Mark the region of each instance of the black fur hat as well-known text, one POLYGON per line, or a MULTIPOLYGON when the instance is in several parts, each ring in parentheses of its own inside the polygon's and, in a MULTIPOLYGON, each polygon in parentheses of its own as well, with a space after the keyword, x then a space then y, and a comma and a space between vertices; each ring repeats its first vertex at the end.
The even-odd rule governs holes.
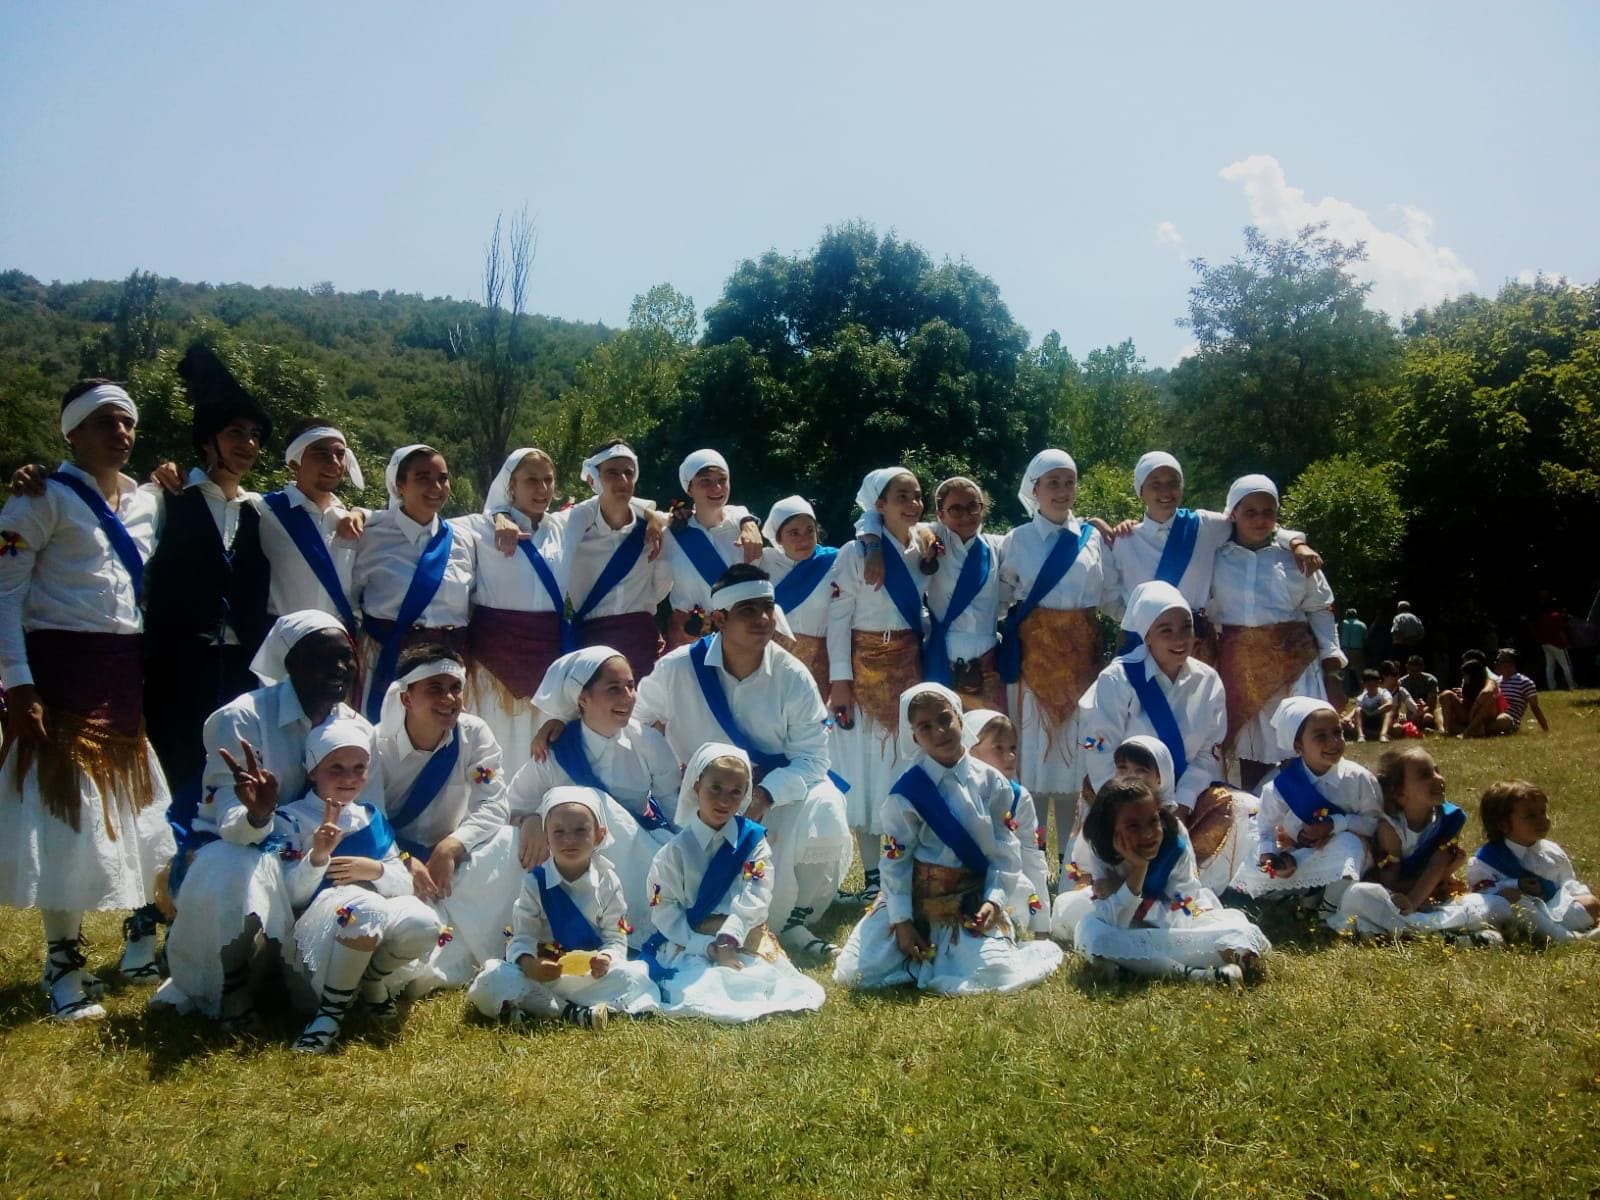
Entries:
POLYGON ((252 420, 260 426, 263 446, 271 436, 272 422, 259 402, 239 383, 223 360, 209 347, 197 342, 189 347, 176 369, 187 390, 193 409, 192 435, 196 451, 203 455, 204 448, 231 422, 240 418, 252 420))

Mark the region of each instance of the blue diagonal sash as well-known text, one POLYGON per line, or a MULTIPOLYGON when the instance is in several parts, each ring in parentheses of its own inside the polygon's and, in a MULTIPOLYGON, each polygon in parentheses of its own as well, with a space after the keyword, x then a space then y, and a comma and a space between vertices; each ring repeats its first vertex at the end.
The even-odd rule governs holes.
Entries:
POLYGON ((1183 735, 1169 700, 1157 681, 1147 670, 1148 660, 1129 661, 1126 657, 1122 660, 1125 672, 1141 705, 1155 732, 1172 757, 1174 769, 1174 783, 1183 777, 1188 765, 1183 735))
POLYGON ((353 635, 358 627, 354 611, 342 584, 326 543, 305 509, 292 503, 283 491, 274 491, 263 496, 264 502, 277 519, 320 585, 332 600, 340 618, 353 635))
MULTIPOLYGON (((730 742, 746 752, 760 777, 772 770, 790 766, 792 760, 787 755, 759 749, 748 734, 737 722, 715 667, 707 662, 707 655, 713 635, 707 635, 692 644, 689 655, 693 672, 708 710, 727 736, 730 742)), ((848 792, 850 784, 830 769, 827 776, 842 793, 848 792)))
MULTIPOLYGON (((575 721, 567 724, 560 736, 551 743, 551 752, 557 763, 576 786, 592 788, 616 799, 615 794, 598 776, 588 758, 582 742, 581 722, 575 721)), ((678 829, 666 817, 652 795, 647 797, 643 814, 635 813, 619 800, 618 804, 645 830, 666 829, 675 833, 678 829)))
POLYGON ((422 551, 388 637, 382 644, 369 689, 366 714, 369 721, 378 724, 384 697, 393 677, 406 634, 422 615, 442 584, 449 561, 453 535, 451 524, 440 519, 439 527, 422 551))
POLYGON ((943 617, 932 616, 929 635, 924 644, 923 663, 923 680, 951 686, 952 678, 948 648, 948 630, 971 606, 986 585, 991 575, 993 554, 987 542, 980 534, 975 536, 958 577, 943 617))
POLYGON ((818 547, 812 557, 795 565, 781 582, 775 585, 775 603, 787 613, 792 612, 805 602, 828 575, 833 567, 838 551, 835 547, 818 547))
MULTIPOLYGON (((432 754, 411 785, 400 808, 392 815, 391 824, 397 829, 404 829, 420 818, 447 784, 460 758, 460 727, 458 723, 452 732, 449 742, 432 754)), ((425 863, 433 849, 397 835, 402 848, 425 863)))
POLYGON ((1516 881, 1527 875, 1532 875, 1539 880, 1540 897, 1547 902, 1555 898, 1560 889, 1558 884, 1521 863, 1504 843, 1499 841, 1490 841, 1481 846, 1474 856, 1499 873, 1516 881))
POLYGON ((1016 815, 1024 789, 1018 780, 1008 780, 1013 797, 1008 814, 1013 824, 1016 820, 1016 815))
POLYGON ((1055 534, 1053 543, 1028 594, 1021 604, 1013 606, 1004 622, 1002 639, 998 655, 998 669, 1004 683, 1015 683, 1021 676, 1022 650, 1018 630, 1023 621, 1070 571, 1095 531, 1093 526, 1084 521, 1076 539, 1069 536, 1064 526, 1055 534))
POLYGON ((1189 508, 1179 508, 1173 520, 1155 572, 1155 579, 1178 587, 1191 562, 1196 547, 1200 525, 1199 515, 1189 508))
POLYGON ((602 945, 600 934, 589 920, 585 918, 572 898, 559 884, 549 885, 546 874, 547 864, 541 864, 533 869, 545 915, 550 925, 553 938, 561 950, 598 951, 602 945))
POLYGON ((1457 838, 1464 828, 1466 819, 1464 810, 1445 801, 1435 819, 1422 835, 1414 849, 1401 860, 1401 874, 1405 877, 1415 876, 1421 873, 1436 850, 1457 838))
POLYGON ((636 516, 633 529, 616 548, 595 581, 587 596, 572 618, 574 628, 580 627, 582 623, 594 609, 631 571, 642 553, 645 542, 645 519, 636 516))
POLYGON ((115 555, 129 576, 132 584, 136 604, 142 603, 142 589, 144 561, 134 540, 117 513, 112 511, 102 496, 75 476, 61 471, 50 473, 47 479, 66 487, 78 496, 95 517, 101 530, 107 538, 115 555))
POLYGON ((1147 866, 1144 884, 1140 894, 1143 899, 1159 901, 1166 897, 1166 889, 1172 873, 1181 859, 1186 842, 1180 834, 1168 834, 1156 856, 1147 866))
POLYGON ((723 558, 704 531, 691 523, 680 528, 672 527, 670 531, 677 545, 708 587, 714 586, 729 565, 723 558))
POLYGON ((530 564, 539 582, 547 592, 558 620, 562 655, 579 649, 575 629, 566 614, 565 600, 551 568, 531 539, 519 541, 517 545, 530 564))
POLYGON ((904 560, 902 549, 892 536, 885 536, 880 543, 884 565, 884 586, 898 613, 909 629, 921 637, 923 604, 920 590, 913 580, 904 560))
POLYGON ((891 790, 904 797, 933 832, 961 861, 966 868, 986 877, 990 866, 988 859, 972 836, 956 817, 945 798, 939 792, 934 782, 921 765, 914 765, 902 774, 891 790))
POLYGON ((1345 813, 1344 809, 1328 799, 1316 789, 1313 779, 1302 758, 1297 756, 1288 761, 1280 770, 1274 781, 1279 794, 1302 823, 1314 823, 1345 813))
MULTIPOLYGON (((365 828, 345 835, 334 848, 331 856, 368 858, 381 863, 397 843, 391 825, 381 809, 367 804, 360 804, 369 813, 369 822, 365 828)), ((325 876, 317 889, 318 893, 335 884, 325 876)))
MULTIPOLYGON (((694 899, 686 913, 687 922, 692 929, 714 913, 719 904, 739 875, 745 862, 750 861, 766 833, 765 827, 750 818, 736 815, 737 833, 732 842, 725 841, 712 857, 703 874, 694 899)), ((659 951, 667 944, 664 935, 656 931, 641 948, 641 958, 646 962, 650 975, 658 984, 674 975, 676 971, 658 962, 659 951)))

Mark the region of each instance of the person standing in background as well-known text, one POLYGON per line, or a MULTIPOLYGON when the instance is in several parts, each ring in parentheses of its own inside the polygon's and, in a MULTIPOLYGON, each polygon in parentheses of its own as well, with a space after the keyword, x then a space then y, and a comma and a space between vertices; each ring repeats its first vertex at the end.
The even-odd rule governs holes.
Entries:
POLYGON ((1358 688, 1362 673, 1366 666, 1367 625, 1361 621, 1356 608, 1347 608, 1338 627, 1339 644, 1349 662, 1342 675, 1347 693, 1353 694, 1358 688))
POLYGON ((1543 651, 1547 689, 1557 690, 1557 669, 1561 672, 1562 680, 1559 686, 1564 690, 1570 690, 1575 684, 1569 653, 1568 618, 1547 592, 1541 595, 1540 613, 1535 624, 1536 635, 1543 651))

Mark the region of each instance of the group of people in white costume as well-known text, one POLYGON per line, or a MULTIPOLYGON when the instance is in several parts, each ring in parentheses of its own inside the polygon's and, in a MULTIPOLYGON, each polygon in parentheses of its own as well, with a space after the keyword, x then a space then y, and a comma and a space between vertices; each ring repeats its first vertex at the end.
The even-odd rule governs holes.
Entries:
POLYGON ((384 470, 388 507, 373 513, 337 502, 341 482, 362 483, 356 456, 336 427, 302 421, 284 451, 293 482, 263 498, 241 487, 271 427, 260 405, 224 373, 215 403, 198 394, 192 505, 122 474, 137 435, 138 408, 118 384, 90 380, 67 392, 60 424, 72 454, 56 471, 21 471, 0 520, 0 669, 10 707, 0 809, 0 901, 42 911, 47 1010, 61 1021, 103 1016, 80 940, 85 909, 128 909, 123 975, 161 983, 153 1000, 252 1030, 265 983, 276 976, 308 1016, 296 1048, 326 1052, 357 1007, 381 1021, 434 990, 461 988, 487 1017, 548 1016, 595 1029, 614 1016, 699 1016, 727 1023, 820 1007, 824 990, 792 963, 830 964, 840 984, 965 993, 1022 989, 1051 975, 1072 947, 1097 971, 1235 984, 1259 972, 1271 945, 1232 898, 1299 897, 1341 932, 1494 940, 1509 927, 1561 942, 1594 935, 1600 904, 1551 840, 1545 797, 1532 783, 1495 784, 1482 801, 1486 845, 1469 859, 1459 845, 1466 819, 1421 747, 1389 751, 1374 774, 1343 757, 1331 590, 1304 538, 1277 525, 1278 488, 1259 474, 1237 479, 1220 514, 1183 508, 1183 470, 1171 454, 1145 454, 1133 474, 1145 517, 1113 528, 1076 514, 1077 464, 1059 448, 1034 456, 1016 491, 1028 519, 1002 535, 986 532, 987 493, 964 475, 939 483, 929 523, 917 475, 892 465, 862 479, 856 536, 839 550, 822 545, 813 506, 790 495, 760 520, 732 502, 729 464, 715 449, 696 450, 677 469, 686 500, 666 514, 636 496, 639 458, 621 441, 599 446, 580 468, 592 497, 562 509, 553 459, 532 447, 507 456, 478 515, 444 518, 452 486, 445 456, 420 443, 395 450, 384 470), (138 699, 146 672, 184 669, 142 659, 143 567, 170 531, 169 556, 208 554, 234 575, 196 577, 199 592, 266 579, 264 637, 237 620, 200 631, 200 644, 253 669, 180 735, 197 773, 170 786, 146 740, 138 699), (817 931, 834 903, 865 908, 842 950, 817 931), (1105 664, 1102 615, 1121 623, 1119 652, 1105 664), (859 859, 861 887, 841 889, 859 859))

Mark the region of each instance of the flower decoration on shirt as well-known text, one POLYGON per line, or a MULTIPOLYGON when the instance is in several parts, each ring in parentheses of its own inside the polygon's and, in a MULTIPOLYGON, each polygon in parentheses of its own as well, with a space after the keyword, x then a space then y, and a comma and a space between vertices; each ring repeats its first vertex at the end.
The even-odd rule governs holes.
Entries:
POLYGON ((542 959, 559 959, 564 951, 560 944, 554 941, 545 941, 536 943, 536 957, 542 959))
POLYGON ((895 837, 891 835, 886 837, 884 841, 883 854, 886 859, 897 860, 905 855, 905 846, 895 837))
POLYGON ((514 934, 514 929, 510 924, 503 927, 502 933, 504 937, 509 940, 514 934))
POLYGON ((1037 893, 1030 893, 1028 899, 1028 909, 1031 914, 1038 913, 1043 907, 1042 902, 1037 893))
POLYGON ((633 934, 634 930, 634 926, 629 922, 625 915, 618 917, 617 925, 618 929, 626 936, 633 934))
POLYGON ((830 583, 830 599, 838 599, 841 595, 841 589, 837 583, 830 583))
POLYGON ((1079 741, 1082 749, 1100 752, 1104 752, 1106 748, 1106 742, 1104 737, 1099 736, 1087 735, 1079 741))
POLYGON ((17 557, 27 547, 25 540, 18 532, 10 530, 2 530, 0 534, 0 557, 7 556, 17 557))
POLYGON ((1174 912, 1181 912, 1188 916, 1192 917, 1196 914, 1193 905, 1194 897, 1180 894, 1169 900, 1169 908, 1174 912))
POLYGON ((1004 819, 1004 823, 1007 829, 1014 833, 1018 830, 1019 824, 1013 811, 1008 813, 1004 819))
POLYGON ((441 929, 437 939, 437 945, 442 948, 454 940, 453 928, 448 925, 444 925, 441 929))
POLYGON ((693 637, 699 637, 707 631, 707 617, 704 607, 696 605, 689 611, 684 624, 684 630, 687 635, 693 637))
POLYGON ((660 902, 661 885, 658 883, 652 886, 652 892, 648 904, 649 907, 657 907, 660 902))
POLYGON ((337 924, 341 927, 347 927, 354 921, 356 913, 352 905, 344 905, 337 909, 335 915, 337 924))
POLYGON ((201 802, 203 804, 214 804, 218 786, 207 786, 204 791, 204 796, 201 802))
POLYGON ((1329 819, 1330 813, 1330 809, 1326 806, 1321 806, 1314 810, 1312 817, 1313 823, 1321 822, 1329 819))
POLYGON ((767 865, 765 860, 747 861, 744 865, 742 874, 745 881, 756 881, 765 879, 767 865))
MULTIPOLYGON (((1075 884, 1081 884, 1087 881, 1090 877, 1086 875, 1075 861, 1069 861, 1066 867, 1066 877, 1075 884)), ((1041 849, 1043 844, 1043 832, 1042 827, 1040 833, 1041 849)))
POLYGON ((487 765, 480 765, 474 769, 473 776, 474 782, 481 785, 485 785, 493 781, 496 775, 494 768, 487 765))
POLYGON ((293 863, 301 860, 304 856, 304 852, 298 849, 291 844, 284 844, 279 851, 279 856, 282 861, 286 863, 293 863))
POLYGON ((1036 849, 1043 851, 1047 848, 1047 832, 1046 827, 1042 825, 1037 825, 1035 832, 1036 849))

